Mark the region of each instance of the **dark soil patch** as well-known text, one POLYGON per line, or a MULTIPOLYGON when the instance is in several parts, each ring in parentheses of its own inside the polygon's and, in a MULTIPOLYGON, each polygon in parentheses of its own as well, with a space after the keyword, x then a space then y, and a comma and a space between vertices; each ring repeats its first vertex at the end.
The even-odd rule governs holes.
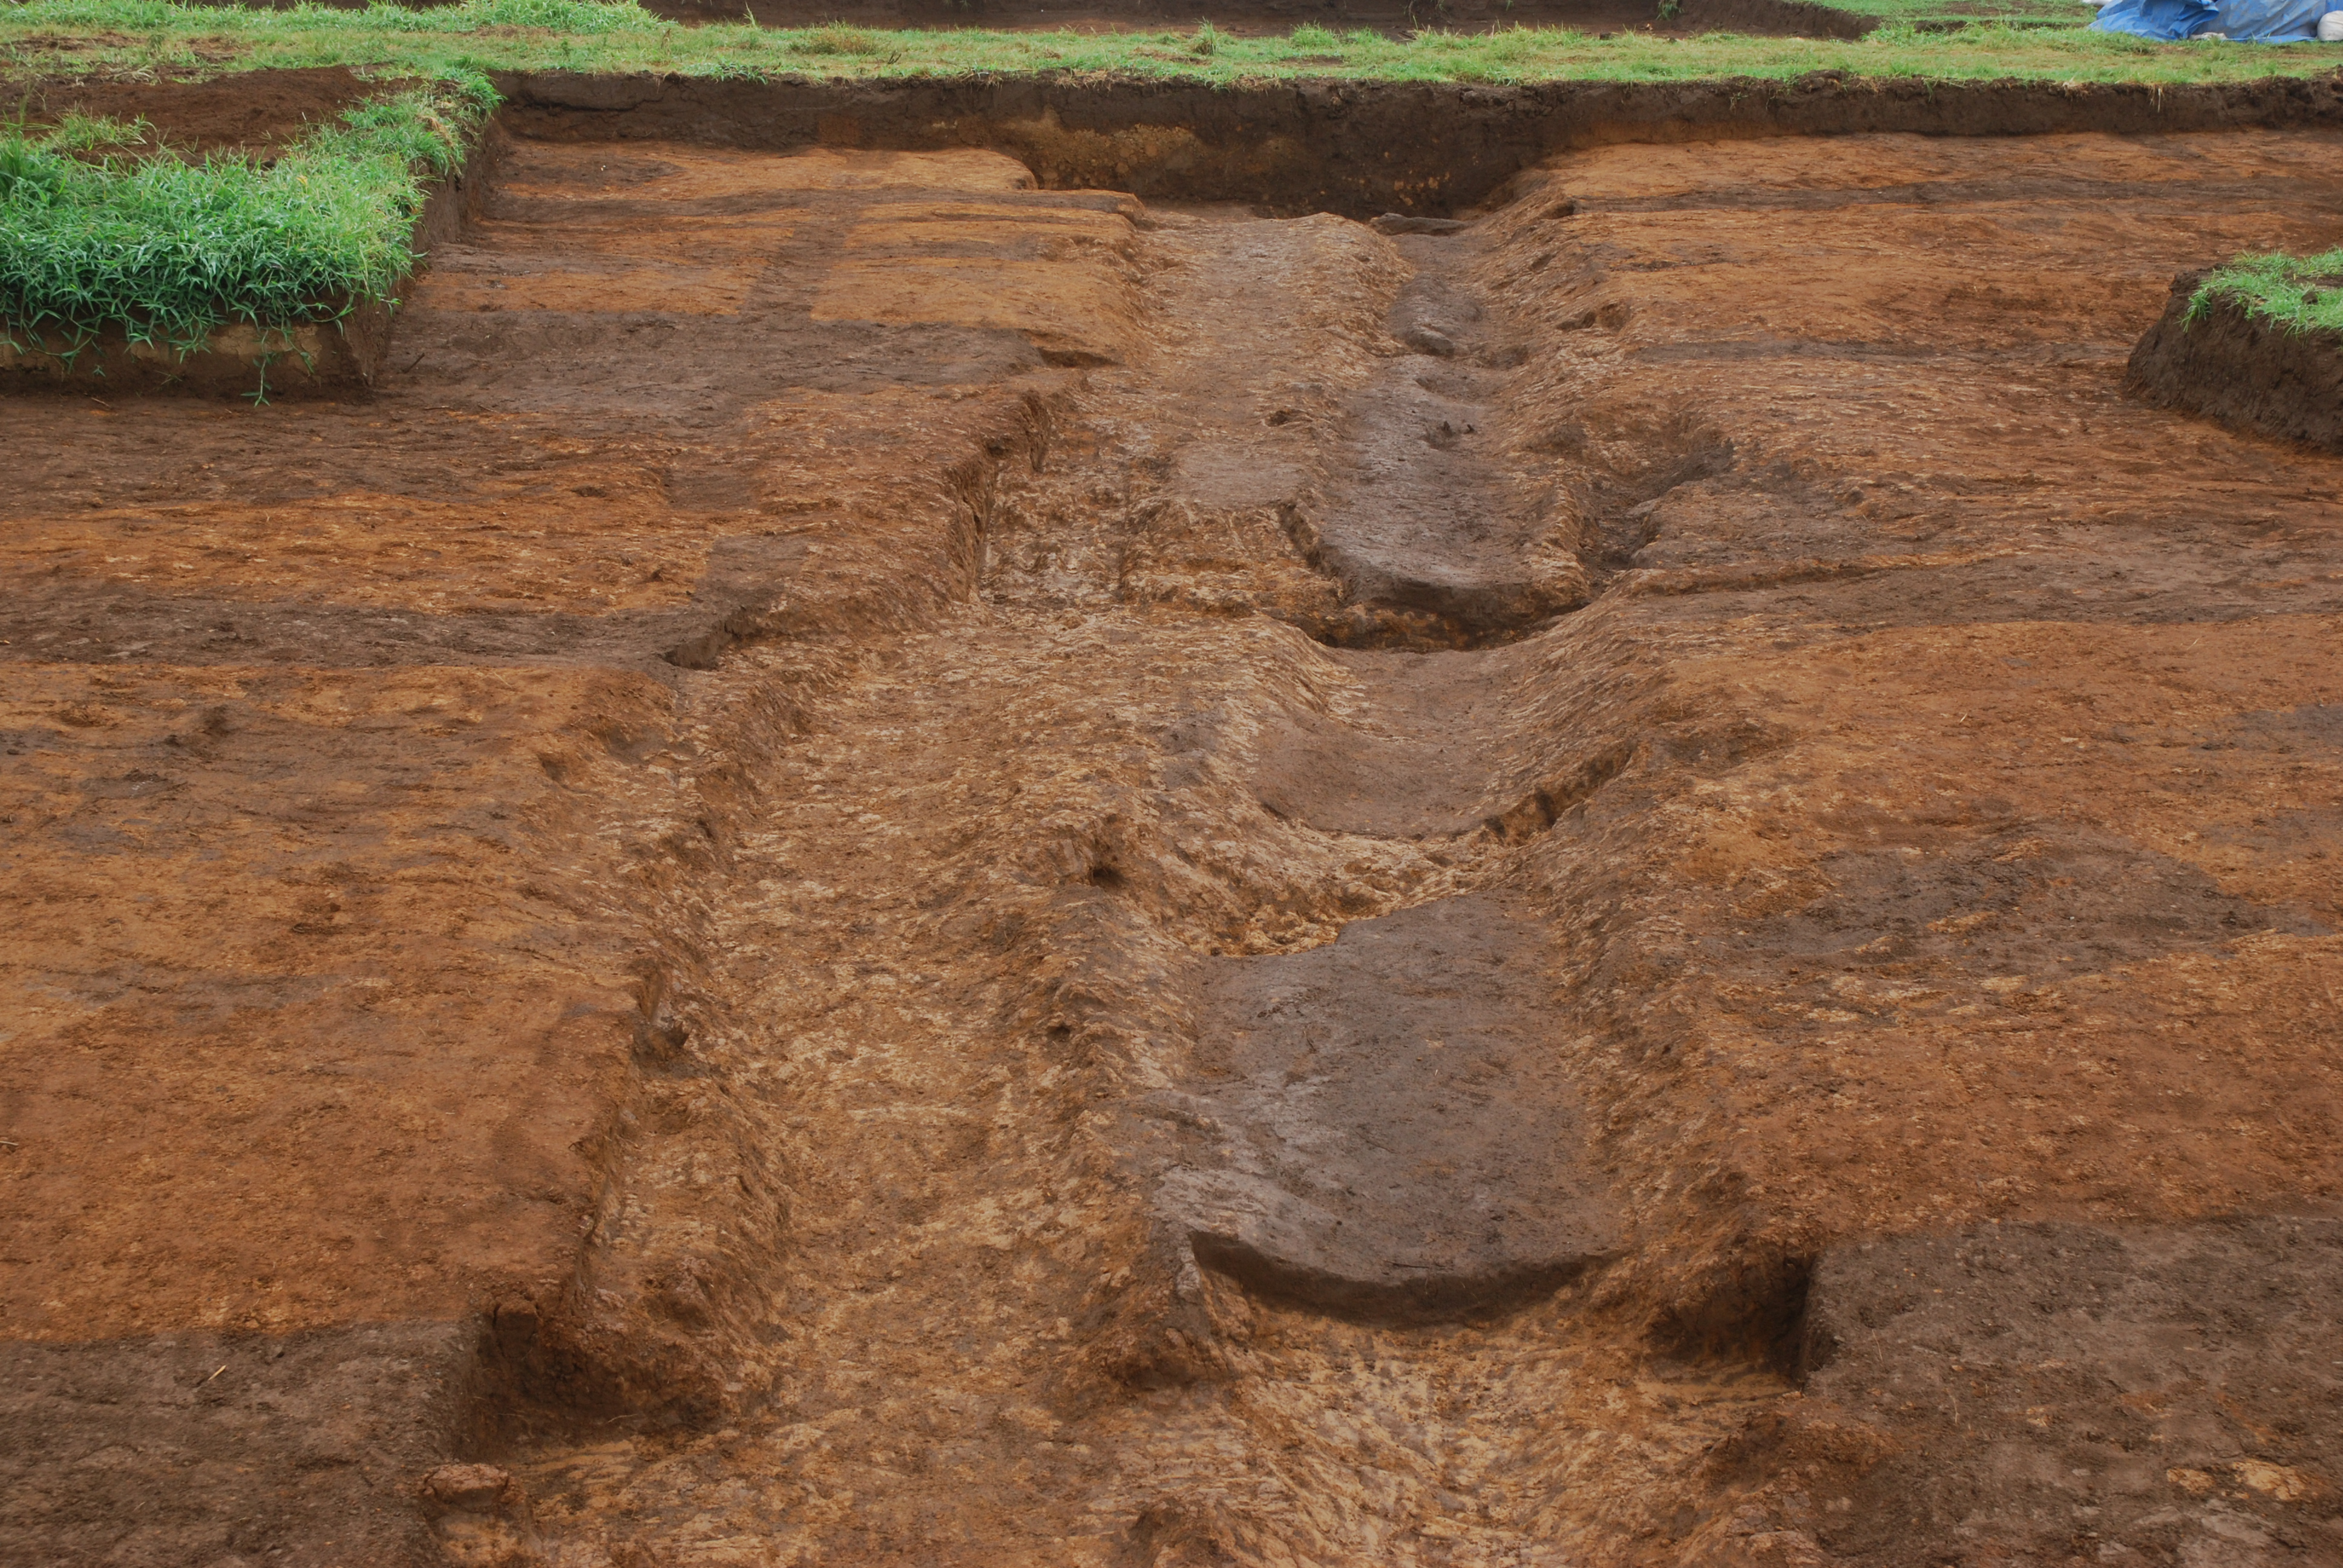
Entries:
POLYGON ((2129 361, 2126 385, 2150 404, 2199 413, 2237 429, 2286 437, 2343 453, 2343 334, 2329 330, 2294 331, 2256 316, 2236 301, 2216 296, 2194 322, 2188 319, 2189 303, 2204 275, 2191 271, 2176 277, 2166 312, 2140 340, 2129 361))
POLYGON ((58 82, 34 85, 25 102, 25 117, 36 123, 53 123, 72 112, 122 121, 146 120, 155 129, 151 141, 187 154, 236 152, 272 156, 316 125, 331 121, 353 106, 395 89, 396 84, 362 79, 343 67, 258 70, 198 82, 58 82))
POLYGON ((0 1449, 0 1557, 11 1562, 132 1563, 266 1561, 300 1565, 419 1561, 430 1544, 415 1503, 415 1479, 448 1452, 461 1432, 472 1329, 454 1322, 380 1323, 284 1335, 199 1332, 88 1342, 0 1344, 0 1413, 13 1435, 0 1449))
POLYGON ((2096 1542, 2097 1561, 2246 1561, 2217 1554, 2239 1545, 2329 1558, 2339 1542, 2335 1498, 2325 1471, 2338 1442, 2335 1302, 2343 1276, 2343 1228, 2329 1218, 2252 1218, 2180 1226, 1993 1225, 1948 1235, 1851 1244, 1833 1251, 1815 1271, 1805 1344, 1815 1370, 1805 1407, 1777 1437, 1775 1463, 1808 1462, 1815 1534, 1839 1559, 1883 1564, 1970 1560, 2055 1561, 2077 1541, 2096 1542))

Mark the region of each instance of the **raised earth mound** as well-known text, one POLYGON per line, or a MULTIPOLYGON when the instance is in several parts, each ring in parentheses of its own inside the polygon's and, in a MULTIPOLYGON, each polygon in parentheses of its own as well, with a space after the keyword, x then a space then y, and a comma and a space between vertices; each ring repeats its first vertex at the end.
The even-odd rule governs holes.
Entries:
POLYGON ((1979 139, 1891 134, 1548 148, 1434 221, 1302 206, 1294 146, 1245 162, 1171 126, 1084 139, 1054 116, 977 146, 758 146, 738 113, 695 136, 622 83, 598 109, 519 101, 473 161, 480 200, 412 288, 372 393, 280 402, 10 394, 0 624, 5 1095, 0 1095, 0 1561, 139 1564, 2230 1564, 2342 1560, 2343 461, 2154 408, 2124 391, 2126 355, 2190 257, 2328 244, 2343 215, 2337 133, 2321 127, 1979 139), (1117 156, 1166 194, 1072 187, 1117 156))
POLYGON ((2192 270, 2176 276, 2165 312, 2140 339, 2127 367, 2133 390, 2160 407, 2197 412, 2237 428, 2308 443, 2343 454, 2343 332, 2322 328, 2295 330, 2260 315, 2236 299, 2217 294, 2192 309, 2205 274, 2192 270))

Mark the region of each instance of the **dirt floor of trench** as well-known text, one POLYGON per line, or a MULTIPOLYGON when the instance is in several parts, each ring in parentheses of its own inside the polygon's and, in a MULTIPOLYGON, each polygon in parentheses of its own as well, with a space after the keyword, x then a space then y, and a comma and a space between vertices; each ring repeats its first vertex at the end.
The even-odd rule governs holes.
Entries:
POLYGON ((0 1557, 83 1563, 2250 1563, 2343 1560, 2337 1139, 2342 462, 2127 400, 2123 363, 2177 270, 2238 249, 2324 245, 2343 211, 2332 133, 2248 131, 2167 137, 1846 138, 1597 149, 1553 159, 1454 228, 1045 190, 1005 156, 498 140, 485 218, 431 258, 376 394, 342 404, 7 397, 4 920, 0 1557))

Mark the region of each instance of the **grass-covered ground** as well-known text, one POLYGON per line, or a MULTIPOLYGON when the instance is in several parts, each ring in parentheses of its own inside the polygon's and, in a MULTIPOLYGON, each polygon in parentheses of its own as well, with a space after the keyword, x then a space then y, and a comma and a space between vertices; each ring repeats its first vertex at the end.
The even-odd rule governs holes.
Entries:
POLYGON ((265 66, 343 65, 409 76, 528 69, 853 78, 1050 73, 1186 79, 1222 84, 1326 75, 1389 81, 1684 80, 1728 77, 1779 79, 1833 70, 1861 78, 2024 79, 2175 85, 2327 72, 2343 65, 2343 48, 2197 43, 2169 45, 2084 30, 2090 9, 2043 0, 1977 0, 2006 16, 1936 32, 1913 20, 1948 9, 1937 0, 1843 0, 1843 5, 1887 16, 1886 24, 1859 42, 1704 35, 1680 40, 1630 33, 1605 39, 1567 30, 1517 28, 1474 34, 1428 32, 1404 38, 1304 25, 1285 37, 1240 37, 1204 27, 1180 33, 880 32, 840 25, 783 31, 740 24, 689 25, 662 21, 632 4, 588 0, 475 0, 433 8, 249 10, 136 0, 0 0, 0 78, 75 75, 209 75, 265 66), (2040 25, 2064 11, 2072 27, 2040 25))
POLYGON ((273 329, 340 316, 359 300, 386 297, 414 263, 408 240, 432 180, 457 168, 496 95, 478 75, 381 96, 306 135, 269 164, 226 155, 190 162, 152 144, 146 126, 71 116, 56 126, 0 126, 0 326, 15 345, 73 355, 107 327, 121 327, 134 339, 196 349, 219 327, 238 321, 273 329))
POLYGON ((2326 329, 2343 333, 2343 246, 2322 254, 2307 256, 2264 255, 2240 256, 2208 275, 2190 300, 2192 317, 2217 297, 2225 297, 2243 306, 2247 311, 2291 330, 2326 329))

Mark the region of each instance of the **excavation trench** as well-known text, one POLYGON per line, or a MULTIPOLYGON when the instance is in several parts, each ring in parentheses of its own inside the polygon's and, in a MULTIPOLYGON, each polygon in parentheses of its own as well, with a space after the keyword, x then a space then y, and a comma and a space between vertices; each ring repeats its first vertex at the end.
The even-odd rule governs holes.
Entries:
MULTIPOLYGON (((739 631, 714 676, 807 690, 803 739, 766 759, 693 955, 671 988, 679 1034, 786 1088, 737 1114, 796 1201, 757 1282, 772 1341, 719 1336, 703 1439, 645 1441, 678 1411, 659 1393, 601 1419, 645 1436, 514 1449, 540 1542, 639 1538, 616 1520, 656 1509, 669 1530, 708 1528, 711 1483, 728 1527, 819 1554, 944 1553, 992 1562, 1024 1541, 1100 1560, 1493 1560, 1537 1546, 1569 1476, 1581 1538, 1619 1543, 1659 1526, 1693 1554, 1737 1498, 1769 1497, 1767 1473, 1717 1468, 1798 1372, 1828 1376, 1842 1330, 1812 1326, 1813 1232, 1751 1218, 1725 1186, 1655 1210, 1634 1192, 1638 1103, 1671 1078, 1679 1040, 1620 1011, 1668 982, 1599 934, 1631 900, 1605 839, 1685 786, 1782 746, 1770 714, 1680 698, 1657 646, 1704 635, 1630 607, 1916 569, 1892 552, 1806 542, 1786 573, 1765 548, 1729 567, 1698 522, 1829 506, 1816 478, 1748 457, 1767 438, 1682 383, 1606 395, 1582 377, 1684 353, 1627 330, 1665 302, 1621 297, 1588 227, 1604 197, 1533 179, 1509 206, 1459 228, 990 189, 979 208, 952 183, 1021 177, 991 155, 946 152, 916 167, 879 154, 812 154, 850 178, 905 181, 900 204, 860 206, 811 313, 860 319, 950 309, 1025 335, 1051 380, 950 484, 970 519, 942 625, 882 639, 851 675, 807 671, 789 621, 739 631), (1647 1445, 1632 1459, 1603 1443, 1590 1402, 1632 1385, 1647 1445), (964 1477, 1014 1473, 1013 1491, 968 1495, 964 1477), (1645 1053, 1613 1065, 1576 1029, 1645 1053), (1425 1401, 1416 1379, 1470 1389, 1425 1401)), ((1634 163, 1614 222, 1711 209, 1702 192, 1651 198, 1634 163)), ((727 156, 725 223, 783 163, 727 156)), ((529 157, 616 178, 618 149, 538 146, 529 157)), ((1937 189, 1968 176, 1925 147, 1887 145, 1937 189)), ((2324 929, 2301 911, 2238 909, 2245 928, 2324 929)), ((1869 1276, 1846 1261, 1826 1311, 1841 1322, 1869 1276)), ((684 155, 659 147, 644 172, 666 182, 684 155)), ((449 1539, 502 1539, 458 1518, 449 1539)))
MULTIPOLYGON (((27 1237, 9 1310, 25 1452, 1 1526, 55 1561, 252 1559, 543 1563, 1892 1563, 1985 1541, 2020 1560, 2084 1537, 2157 1562, 2244 1541, 2329 1541, 2336 1384, 2316 1355, 2343 1282, 2332 1207, 2333 815, 2336 459, 2231 435, 2126 397, 2122 365, 2179 265, 2252 245, 2304 245, 2343 214, 2321 87, 2218 134, 1593 145, 1638 129, 1530 93, 1439 99, 1453 179, 1408 142, 1373 176, 1342 151, 1417 99, 1213 105, 1182 127, 1111 91, 953 113, 955 86, 830 90, 531 78, 474 171, 476 211, 435 248, 370 397, 250 411, 160 398, 133 418, 32 398, 13 558, 46 586, 8 610, 9 757, 34 760, 43 896, 99 873, 166 936, 41 949, 45 986, 85 1007, 22 1083, 27 1237), (173 1181, 210 1182, 176 1238, 141 1207, 173 1181)), ((1752 110, 1672 92, 1644 106, 1729 133, 1985 111, 1810 92, 1752 110)))
MULTIPOLYGON (((958 321, 1031 355, 991 435, 944 451, 946 610, 933 630, 846 628, 852 668, 807 647, 833 477, 790 452, 729 498, 778 512, 798 551, 754 593, 717 563, 781 558, 711 548, 703 594, 723 638, 667 655, 725 688, 799 692, 805 737, 763 758, 648 1014, 644 1100, 747 1077, 786 1085, 724 1109, 789 1211, 769 1251, 711 1256, 686 1235, 747 1229, 720 1167, 689 1224, 641 1172, 677 1166, 654 1135, 619 1156, 582 1293, 523 1330, 512 1451, 546 1539, 592 1535, 618 1495, 669 1483, 590 1435, 757 1422, 759 1448, 923 1385, 939 1352, 960 1370, 919 1422, 965 1466, 1042 1437, 1036 1534, 1116 1553, 1194 1448, 1154 1423, 1225 1425, 1200 1393, 1235 1375, 1255 1312, 1443 1346, 1544 1304, 1619 1246, 1616 1205, 1589 1161, 1579 1091, 1543 1045, 1555 955, 1535 907, 1495 864, 1555 815, 1503 719, 1523 638, 1589 594, 1568 502, 1512 471, 1497 400, 1523 354, 1472 276, 1481 241, 1454 226, 1363 224, 1031 190, 1026 171, 992 153, 749 155, 651 146, 517 144, 476 245, 443 249, 427 286, 465 303, 590 276, 586 242, 633 266, 641 221, 695 259, 705 234, 843 257, 786 284, 814 324, 958 321), (1099 1473, 1070 1422, 1096 1427, 1138 1462, 1099 1473), (598 1331, 618 1349, 618 1373, 588 1368, 598 1331)), ((888 1496, 843 1523, 872 1550, 898 1510, 976 1543, 1009 1526, 999 1499, 946 1525, 929 1461, 893 1482, 876 1432, 814 1440, 888 1496)), ((450 1540, 490 1550, 499 1526, 451 1515, 450 1540)), ((677 1129, 704 1151, 707 1111, 677 1129)), ((1168 1540, 1225 1526, 1154 1524, 1168 1540)))

